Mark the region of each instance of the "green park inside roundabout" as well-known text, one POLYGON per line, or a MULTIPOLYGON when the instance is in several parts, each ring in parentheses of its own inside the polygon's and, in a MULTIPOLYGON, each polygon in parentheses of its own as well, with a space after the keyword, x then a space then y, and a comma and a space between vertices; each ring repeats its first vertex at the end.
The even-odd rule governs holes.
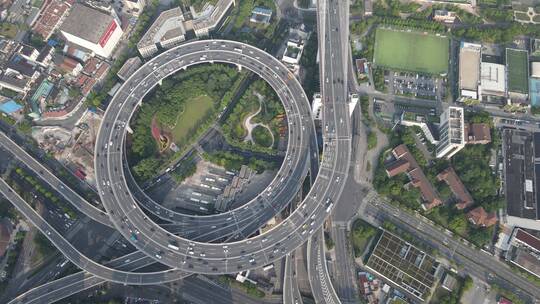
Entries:
MULTIPOLYGON (((240 71, 235 67, 223 64, 200 64, 178 72, 168 77, 144 97, 142 105, 132 118, 130 125, 133 131, 127 138, 127 156, 131 171, 137 181, 144 182, 153 178, 174 162, 189 155, 189 160, 193 160, 191 152, 196 150, 200 157, 228 170, 238 170, 241 165, 246 165, 258 172, 268 168, 275 168, 277 164, 258 159, 261 155, 274 156, 278 154, 278 149, 286 138, 287 126, 284 108, 276 94, 268 84, 248 71, 240 71), (214 141, 224 141, 226 149, 209 151, 201 149, 197 144, 200 139, 208 134, 212 129, 219 131, 211 134, 219 138, 214 141)), ((194 165, 190 165, 181 175, 183 179, 194 173, 194 165)))

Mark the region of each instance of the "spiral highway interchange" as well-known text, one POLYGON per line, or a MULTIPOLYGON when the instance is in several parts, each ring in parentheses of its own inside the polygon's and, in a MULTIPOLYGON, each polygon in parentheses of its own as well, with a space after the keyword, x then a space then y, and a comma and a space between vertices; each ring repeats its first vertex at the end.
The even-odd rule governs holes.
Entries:
MULTIPOLYGON (((259 49, 237 42, 213 40, 207 40, 185 44, 165 52, 143 66, 128 79, 116 94, 108 108, 101 126, 96 145, 95 162, 99 193, 110 220, 114 226, 143 253, 174 269, 149 273, 135 273, 100 264, 83 255, 4 183, 0 183, 0 190, 69 260, 82 269, 100 278, 117 283, 139 285, 157 284, 172 281, 193 272, 204 273, 229 273, 261 266, 280 258, 300 245, 321 226, 338 199, 347 176, 350 153, 350 135, 348 110, 345 95, 335 94, 334 90, 327 90, 323 115, 325 129, 323 159, 316 179, 309 194, 299 207, 284 221, 266 233, 250 239, 229 243, 202 243, 174 236, 150 220, 141 210, 127 187, 122 166, 124 136, 127 123, 143 96, 164 77, 190 65, 205 62, 221 62, 239 65, 257 73, 273 87, 284 104, 289 122, 289 140, 286 159, 275 179, 261 195, 241 208, 219 215, 199 217, 180 215, 178 223, 186 225, 186 229, 194 231, 197 226, 211 232, 198 239, 211 240, 224 236, 226 231, 248 231, 258 228, 287 205, 297 191, 306 172, 310 139, 314 136, 314 128, 307 100, 300 85, 279 61, 259 49), (178 250, 169 249, 172 242, 178 250), (136 234, 138 240, 131 239, 132 234, 136 234)), ((95 216, 105 224, 111 225, 102 219, 102 214, 88 207, 89 203, 80 198, 79 208, 92 210, 95 216)), ((342 82, 331 73, 328 76, 339 92, 344 91, 342 82)), ((59 192, 68 197, 70 190, 60 184, 59 192)))
MULTIPOLYGON (((95 162, 99 193, 103 204, 116 229, 138 249, 160 262, 173 268, 190 272, 215 274, 220 273, 229 273, 262 266, 285 255, 307 240, 311 233, 321 226, 340 196, 346 178, 350 155, 350 133, 346 100, 336 100, 326 97, 332 110, 322 112, 325 129, 323 163, 311 191, 299 208, 280 224, 264 234, 248 239, 230 243, 201 243, 172 235, 148 218, 138 206, 127 185, 122 164, 125 129, 142 97, 165 77, 191 65, 207 62, 219 62, 233 64, 249 69, 267 81, 274 89, 284 105, 289 123, 289 141, 286 159, 274 180, 258 197, 237 210, 213 216, 200 217, 184 216, 183 221, 201 221, 206 225, 208 219, 214 220, 216 226, 228 227, 227 222, 234 221, 237 229, 253 220, 244 221, 250 214, 261 219, 256 223, 260 226, 286 206, 297 190, 307 166, 306 162, 309 157, 309 136, 313 136, 313 125, 308 102, 299 83, 278 60, 260 49, 238 42, 217 40, 207 40, 188 43, 167 51, 148 62, 130 77, 116 94, 106 112, 96 143, 95 162), (178 249, 170 249, 170 243, 178 249)), ((219 229, 215 229, 217 234, 224 233, 219 229)))

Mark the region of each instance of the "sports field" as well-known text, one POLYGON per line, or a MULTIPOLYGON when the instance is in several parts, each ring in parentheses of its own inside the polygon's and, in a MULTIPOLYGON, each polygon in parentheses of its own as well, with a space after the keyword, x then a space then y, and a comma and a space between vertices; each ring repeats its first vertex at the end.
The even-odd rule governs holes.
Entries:
POLYGON ((171 131, 174 143, 183 143, 189 136, 189 135, 197 126, 196 124, 200 122, 200 120, 206 117, 212 111, 213 103, 210 97, 206 95, 201 95, 190 99, 185 102, 184 106, 184 110, 177 118, 177 122, 175 126, 171 131))
POLYGON ((442 74, 447 73, 448 69, 449 51, 449 39, 445 37, 439 37, 432 34, 426 34, 418 32, 409 32, 405 31, 380 28, 376 30, 374 62, 376 65, 392 69, 417 72, 433 74, 442 74))
POLYGON ((513 49, 506 49, 506 58, 508 74, 508 91, 526 94, 528 93, 528 56, 526 51, 517 50, 513 49))

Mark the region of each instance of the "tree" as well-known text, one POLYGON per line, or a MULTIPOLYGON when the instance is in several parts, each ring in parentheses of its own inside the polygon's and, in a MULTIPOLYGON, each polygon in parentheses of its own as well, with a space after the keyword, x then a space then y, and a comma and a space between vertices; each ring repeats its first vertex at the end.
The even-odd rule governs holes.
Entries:
POLYGON ((371 131, 368 132, 367 141, 367 147, 369 151, 377 146, 377 136, 375 132, 371 131))
POLYGON ((140 181, 147 180, 149 179, 156 174, 158 170, 160 165, 160 161, 158 159, 154 158, 147 158, 142 160, 139 163, 133 167, 133 171, 136 178, 140 181))
POLYGON ((461 235, 465 235, 467 228, 468 223, 466 219, 463 215, 459 215, 454 217, 450 220, 449 227, 450 229, 454 231, 458 234, 461 235))

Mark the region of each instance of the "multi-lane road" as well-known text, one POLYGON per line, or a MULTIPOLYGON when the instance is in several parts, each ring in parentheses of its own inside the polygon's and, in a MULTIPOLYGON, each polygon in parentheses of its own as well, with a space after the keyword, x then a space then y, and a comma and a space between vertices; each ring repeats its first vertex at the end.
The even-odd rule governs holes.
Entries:
MULTIPOLYGON (((221 62, 238 65, 251 70, 263 78, 273 87, 284 104, 289 122, 289 142, 286 159, 275 179, 261 195, 238 210, 214 216, 198 217, 187 217, 194 221, 204 221, 208 218, 216 220, 216 224, 227 226, 227 220, 240 221, 254 213, 263 220, 259 226, 287 205, 300 184, 305 168, 302 164, 309 152, 309 130, 313 125, 307 100, 300 85, 291 73, 277 59, 258 49, 238 42, 211 40, 188 43, 166 52, 155 58, 132 75, 115 95, 105 114, 96 145, 96 174, 102 202, 115 226, 135 247, 164 264, 190 272, 207 273, 227 273, 262 266, 285 255, 304 242, 317 228, 321 226, 341 194, 343 183, 347 176, 350 152, 350 131, 347 104, 344 94, 329 94, 325 106, 329 107, 323 114, 326 125, 324 157, 319 173, 310 193, 300 207, 281 223, 265 234, 248 239, 226 244, 200 243, 172 235, 147 218, 137 204, 126 185, 123 170, 118 170, 122 163, 125 127, 142 96, 164 77, 190 65, 206 62, 221 62), (132 238, 134 230, 138 238, 132 238)), ((333 82, 332 87, 343 87, 342 75, 329 75, 333 82)), ((222 233, 218 227, 216 234, 222 233)))
MULTIPOLYGON (((132 113, 122 110, 124 106, 135 108, 142 96, 136 90, 140 84, 145 92, 155 85, 143 81, 147 75, 159 75, 163 78, 179 69, 195 63, 216 61, 234 64, 251 69, 266 79, 276 89, 287 110, 290 127, 288 156, 277 177, 261 196, 240 210, 202 220, 192 216, 180 216, 180 220, 173 220, 180 225, 204 227, 207 219, 233 231, 245 230, 245 226, 257 228, 288 204, 289 199, 298 189, 307 167, 305 160, 309 158, 310 137, 314 136, 313 124, 308 105, 302 90, 295 78, 290 76, 283 65, 277 64, 273 67, 268 64, 276 63, 274 58, 257 49, 242 44, 225 41, 206 41, 188 44, 163 54, 163 62, 158 61, 159 56, 145 66, 152 71, 140 70, 142 75, 135 87, 128 81, 122 87, 137 94, 137 100, 130 100, 119 91, 119 103, 111 103, 110 109, 118 105, 119 111, 113 120, 108 121, 106 114, 102 130, 112 130, 110 137, 101 137, 96 147, 96 171, 108 173, 100 181, 100 195, 107 210, 107 214, 84 200, 25 153, 20 153, 19 159, 33 169, 54 188, 83 213, 107 226, 115 225, 137 247, 153 258, 177 269, 152 273, 133 273, 97 263, 86 257, 68 242, 5 183, 0 183, 0 191, 42 232, 76 265, 94 275, 83 274, 78 283, 66 282, 66 288, 74 290, 94 285, 103 280, 127 284, 153 284, 171 281, 184 276, 182 268, 194 272, 223 273, 258 267, 274 260, 293 250, 310 236, 321 225, 332 209, 342 190, 343 181, 347 176, 348 158, 350 154, 348 119, 345 98, 337 102, 327 98, 327 105, 332 108, 325 115, 326 126, 332 130, 326 132, 324 161, 309 196, 295 212, 283 223, 265 235, 230 244, 196 243, 182 238, 170 239, 175 237, 153 223, 141 212, 122 179, 116 179, 114 174, 121 174, 122 149, 123 141, 123 132, 132 113), (106 204, 113 198, 125 198, 120 205, 106 204), (293 83, 294 95, 288 87, 288 82, 293 83), (153 246, 160 246, 158 251, 148 251, 153 246), (139 211, 139 218, 127 216, 139 211), (250 65, 246 55, 248 52, 253 60, 250 65), (268 59, 267 65, 261 64, 261 58, 268 59), (229 267, 235 259, 237 267, 229 267), (180 252, 181 260, 173 255, 180 252), (123 130, 121 135, 113 130, 123 130), (271 79, 282 79, 281 83, 271 79), (293 96, 304 100, 293 100, 293 96), (100 163, 100 152, 103 159, 100 163)), ((10 151, 15 152, 20 148, 4 136, 0 142, 10 151)), ((215 234, 209 233, 205 238, 220 237, 228 234, 210 225, 215 234)))
POLYGON ((414 215, 386 202, 375 196, 366 204, 361 216, 370 222, 372 218, 382 217, 412 232, 438 250, 440 254, 462 266, 461 270, 474 276, 491 283, 493 282, 512 290, 518 295, 540 300, 540 288, 526 278, 514 272, 507 264, 484 252, 474 248, 458 239, 453 237, 443 229, 436 226, 428 220, 418 214, 414 215))

